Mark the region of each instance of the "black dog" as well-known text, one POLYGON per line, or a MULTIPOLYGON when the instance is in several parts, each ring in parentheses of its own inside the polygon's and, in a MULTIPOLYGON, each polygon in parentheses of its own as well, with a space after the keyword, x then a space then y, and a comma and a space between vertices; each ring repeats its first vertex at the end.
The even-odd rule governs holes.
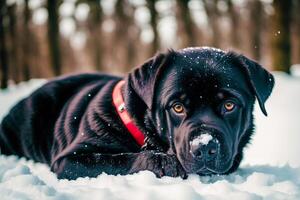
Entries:
POLYGON ((217 174, 227 174, 236 170, 242 158, 243 149, 248 142, 253 131, 253 106, 256 96, 263 114, 267 114, 264 105, 272 90, 274 83, 273 76, 255 62, 241 55, 210 48, 189 48, 178 51, 173 51, 155 56, 124 78, 100 74, 83 74, 59 78, 49 82, 37 90, 30 96, 17 104, 4 119, 0 128, 0 146, 3 153, 9 155, 13 154, 49 164, 54 172, 61 178, 73 179, 85 176, 94 177, 104 172, 111 174, 129 174, 144 170, 150 170, 158 176, 178 176, 185 177, 190 173, 196 173, 200 175, 217 174))

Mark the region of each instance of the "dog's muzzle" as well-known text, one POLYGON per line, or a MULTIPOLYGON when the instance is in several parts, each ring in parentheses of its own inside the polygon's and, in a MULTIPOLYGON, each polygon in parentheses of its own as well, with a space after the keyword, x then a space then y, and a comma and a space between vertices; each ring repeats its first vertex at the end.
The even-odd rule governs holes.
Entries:
POLYGON ((212 174, 212 173, 216 174, 224 173, 230 166, 231 161, 231 157, 230 145, 226 139, 225 141, 225 134, 215 129, 198 130, 200 129, 192 132, 189 139, 189 153, 193 163, 190 169, 192 172, 202 174, 212 174))

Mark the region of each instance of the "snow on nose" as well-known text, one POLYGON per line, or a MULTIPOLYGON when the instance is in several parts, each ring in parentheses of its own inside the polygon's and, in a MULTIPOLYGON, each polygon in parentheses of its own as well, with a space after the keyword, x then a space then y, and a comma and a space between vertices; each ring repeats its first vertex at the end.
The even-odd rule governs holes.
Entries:
POLYGON ((190 140, 190 145, 192 146, 207 145, 213 138, 210 134, 206 133, 204 134, 200 134, 202 135, 195 137, 191 142, 190 140))

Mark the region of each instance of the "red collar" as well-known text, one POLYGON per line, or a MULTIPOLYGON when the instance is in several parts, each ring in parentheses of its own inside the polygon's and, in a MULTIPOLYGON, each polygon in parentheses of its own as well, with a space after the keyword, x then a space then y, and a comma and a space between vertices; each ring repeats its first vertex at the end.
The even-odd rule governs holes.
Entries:
POLYGON ((145 142, 144 141, 145 137, 144 135, 134 123, 133 120, 126 109, 124 100, 122 96, 121 89, 125 82, 126 81, 122 80, 118 82, 114 88, 112 95, 113 102, 118 114, 121 119, 123 123, 134 138, 139 145, 142 146, 143 146, 145 142))

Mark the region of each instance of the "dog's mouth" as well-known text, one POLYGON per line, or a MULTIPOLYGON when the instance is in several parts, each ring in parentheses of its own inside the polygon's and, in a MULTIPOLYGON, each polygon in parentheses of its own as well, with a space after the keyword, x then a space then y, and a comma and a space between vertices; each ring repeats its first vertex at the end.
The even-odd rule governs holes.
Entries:
POLYGON ((217 171, 207 166, 203 166, 202 168, 196 171, 196 175, 197 174, 201 176, 217 175, 221 175, 225 173, 226 172, 218 171, 217 171))
POLYGON ((199 170, 195 173, 202 176, 203 176, 215 174, 219 174, 218 173, 211 169, 204 166, 205 167, 203 167, 199 170))
MULTIPOLYGON (((206 163, 199 169, 190 171, 190 173, 194 173, 197 174, 201 176, 218 175, 226 174, 227 172, 231 167, 231 165, 229 164, 225 164, 222 166, 218 166, 207 164, 206 163)), ((196 166, 195 166, 196 168, 198 167, 196 166)), ((197 165, 196 162, 195 164, 197 165)))
POLYGON ((231 168, 233 163, 233 159, 232 157, 228 155, 221 158, 221 155, 214 159, 205 158, 203 159, 195 157, 194 158, 191 154, 188 158, 179 159, 182 164, 183 168, 189 173, 195 173, 199 175, 203 175, 224 174, 231 168))

